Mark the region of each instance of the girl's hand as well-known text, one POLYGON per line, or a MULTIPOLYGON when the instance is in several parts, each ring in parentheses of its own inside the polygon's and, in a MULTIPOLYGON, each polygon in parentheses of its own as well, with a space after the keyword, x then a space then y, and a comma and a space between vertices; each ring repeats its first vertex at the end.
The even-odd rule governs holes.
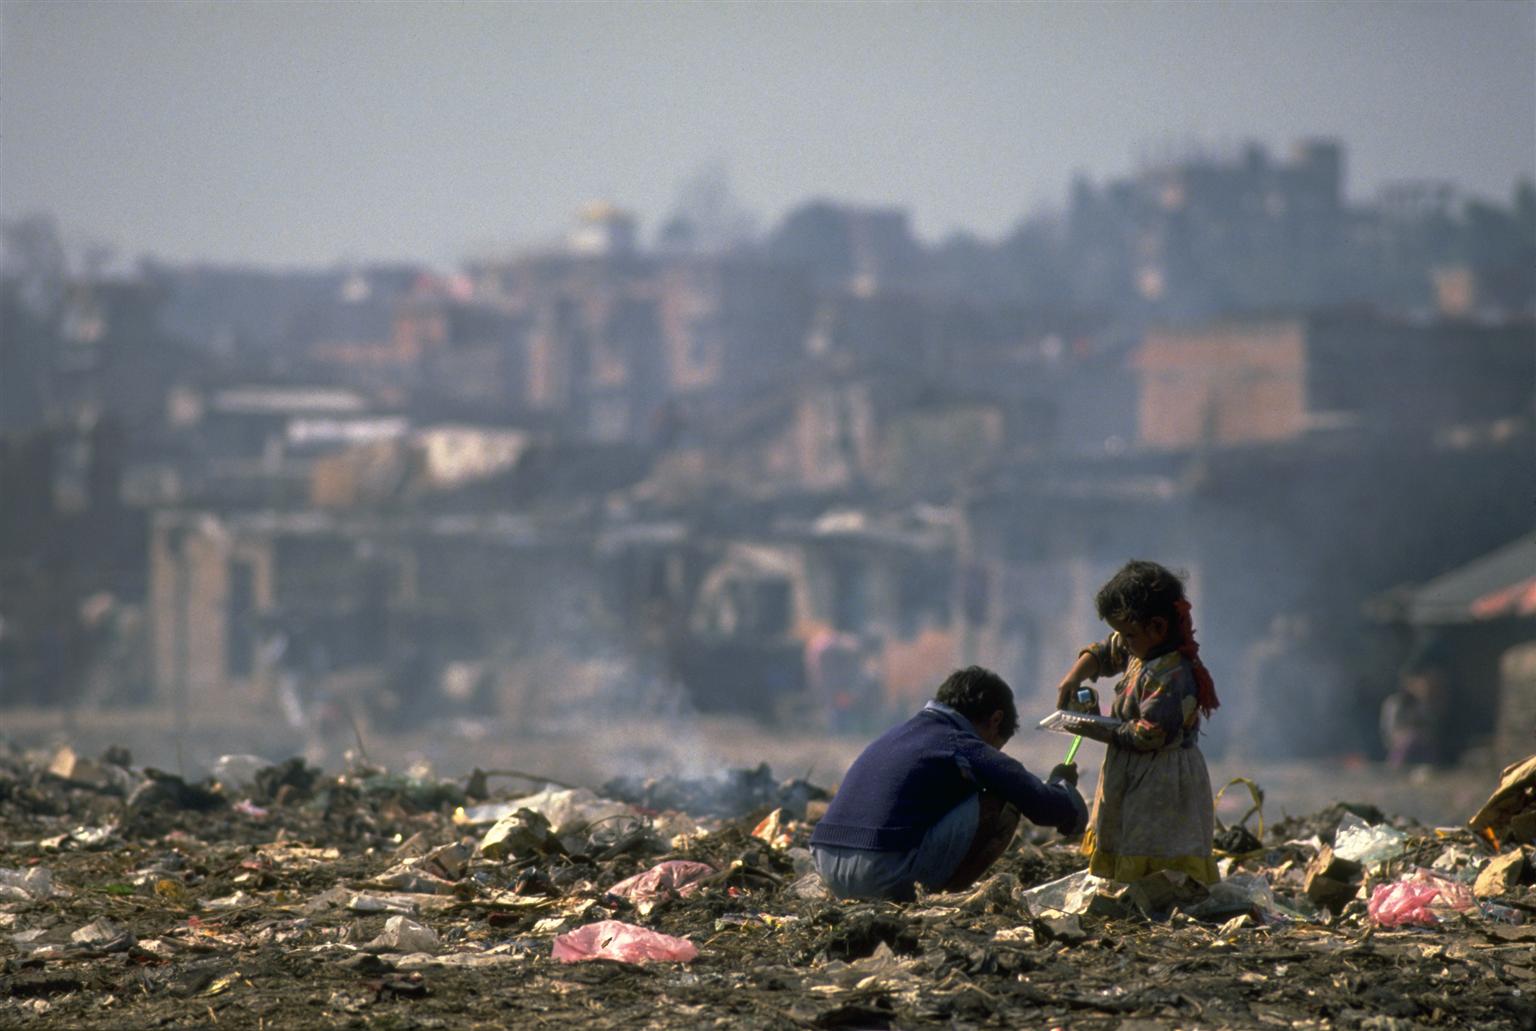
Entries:
POLYGON ((1071 709, 1076 690, 1084 682, 1082 677, 1074 677, 1069 674, 1067 678, 1063 679, 1058 686, 1057 693, 1056 707, 1060 710, 1071 709))
POLYGON ((1098 678, 1098 661, 1091 652, 1085 651, 1079 655, 1076 661, 1057 687, 1057 709, 1070 709, 1077 688, 1088 678, 1098 678))

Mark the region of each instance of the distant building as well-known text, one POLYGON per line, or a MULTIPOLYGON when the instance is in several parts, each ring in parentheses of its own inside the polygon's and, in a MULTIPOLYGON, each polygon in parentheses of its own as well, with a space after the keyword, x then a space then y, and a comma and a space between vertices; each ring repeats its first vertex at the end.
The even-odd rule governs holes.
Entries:
POLYGON ((791 373, 803 350, 813 300, 806 277, 785 266, 748 257, 679 255, 662 258, 635 252, 624 215, 604 209, 587 213, 576 237, 587 242, 563 252, 527 255, 509 261, 481 263, 471 270, 478 298, 521 324, 525 342, 519 399, 528 411, 550 418, 579 438, 602 442, 652 442, 671 404, 680 401, 707 408, 735 404, 791 373))
POLYGON ((767 243, 769 253, 779 260, 807 267, 822 290, 846 290, 865 295, 887 287, 913 284, 921 269, 921 249, 910 232, 908 212, 895 208, 868 208, 815 200, 790 212, 767 243))
POLYGON ((581 211, 577 226, 570 232, 568 244, 571 253, 587 256, 613 256, 631 254, 636 250, 637 222, 633 214, 622 210, 609 203, 600 201, 589 204, 581 211))
POLYGON ((1536 390, 1536 323, 1524 321, 1492 326, 1463 322, 1407 323, 1371 315, 1346 313, 1223 321, 1195 327, 1150 330, 1134 361, 1140 380, 1138 443, 1149 448, 1180 449, 1280 442, 1319 432, 1353 429, 1369 433, 1423 434, 1461 424, 1485 424, 1530 413, 1536 390))

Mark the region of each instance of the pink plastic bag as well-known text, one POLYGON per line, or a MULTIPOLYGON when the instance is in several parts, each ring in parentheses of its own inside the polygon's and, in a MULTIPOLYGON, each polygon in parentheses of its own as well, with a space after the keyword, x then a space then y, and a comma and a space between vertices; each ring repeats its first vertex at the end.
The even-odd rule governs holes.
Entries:
POLYGON ((680 896, 687 896, 699 888, 698 882, 716 872, 713 867, 705 863, 683 860, 671 860, 659 864, 646 871, 619 882, 609 888, 607 894, 634 900, 662 897, 674 893, 680 896))
POLYGON ((1394 883, 1377 885, 1368 902, 1368 913, 1371 920, 1380 926, 1391 927, 1410 925, 1433 926, 1440 922, 1435 909, 1468 910, 1475 904, 1472 894, 1466 886, 1436 876, 1422 868, 1394 883))
POLYGON ((631 963, 666 961, 689 962, 698 957, 698 950, 691 942, 620 921, 606 920, 591 924, 555 938, 553 942, 552 958, 565 964, 597 959, 631 963))

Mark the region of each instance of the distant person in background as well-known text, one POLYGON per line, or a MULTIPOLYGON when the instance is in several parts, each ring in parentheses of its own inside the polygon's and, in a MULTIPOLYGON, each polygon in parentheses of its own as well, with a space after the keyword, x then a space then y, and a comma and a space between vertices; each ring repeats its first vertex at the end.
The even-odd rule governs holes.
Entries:
POLYGON ((1211 676, 1199 658, 1190 608, 1181 578, 1154 561, 1129 561, 1097 592, 1096 611, 1113 631, 1105 641, 1085 647, 1058 687, 1058 708, 1067 709, 1083 680, 1122 674, 1110 712, 1124 722, 1114 729, 1090 729, 1083 734, 1108 744, 1094 802, 1092 823, 1083 844, 1093 874, 1127 883, 1163 869, 1181 871, 1207 884, 1220 879, 1213 856, 1214 808, 1208 770, 1197 744, 1201 719, 1219 706, 1211 676))
POLYGON ((994 672, 974 666, 951 673, 925 708, 869 745, 854 762, 812 835, 811 846, 817 869, 830 891, 839 898, 913 900, 917 883, 932 890, 955 891, 970 886, 1000 857, 1015 835, 1020 816, 1070 835, 1082 832, 1087 809, 1076 789, 1076 766, 1057 766, 1044 783, 1001 749, 1019 726, 1012 689, 994 672))
POLYGON ((1443 763, 1446 759, 1444 747, 1448 676, 1448 657, 1443 641, 1432 638, 1420 643, 1410 654, 1399 676, 1399 689, 1384 700, 1380 715, 1381 734, 1389 766, 1399 769, 1407 766, 1443 763))

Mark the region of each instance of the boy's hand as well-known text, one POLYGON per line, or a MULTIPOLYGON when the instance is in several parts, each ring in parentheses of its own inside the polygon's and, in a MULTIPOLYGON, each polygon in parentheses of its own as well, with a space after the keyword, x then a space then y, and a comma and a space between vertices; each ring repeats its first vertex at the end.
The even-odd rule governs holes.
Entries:
POLYGON ((1056 708, 1063 710, 1070 709, 1077 689, 1082 682, 1081 678, 1073 678, 1069 676, 1058 685, 1056 708))
POLYGON ((1075 763, 1063 763, 1055 766, 1050 772, 1047 779, 1047 783, 1064 782, 1075 788, 1078 781, 1078 770, 1075 763))

